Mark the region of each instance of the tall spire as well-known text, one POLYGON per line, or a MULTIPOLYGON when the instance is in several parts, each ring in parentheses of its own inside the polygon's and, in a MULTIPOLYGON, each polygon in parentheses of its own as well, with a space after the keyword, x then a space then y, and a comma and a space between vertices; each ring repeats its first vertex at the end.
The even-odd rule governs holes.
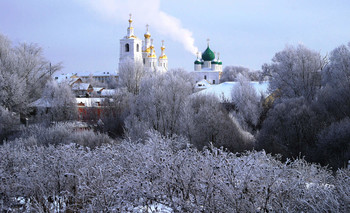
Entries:
POLYGON ((129 26, 127 30, 127 37, 130 38, 135 38, 134 32, 134 28, 132 26, 132 22, 133 22, 132 18, 132 14, 130 12, 129 17, 130 15, 129 22, 129 26))
POLYGON ((165 54, 164 49, 165 51, 164 40, 162 40, 161 53, 161 57, 160 55, 159 59, 167 59, 167 56, 165 54))
POLYGON ((153 39, 151 39, 150 52, 148 57, 155 58, 156 57, 155 50, 153 44, 153 39))
POLYGON ((208 37, 207 41, 207 45, 209 48, 210 43, 210 39, 208 37))

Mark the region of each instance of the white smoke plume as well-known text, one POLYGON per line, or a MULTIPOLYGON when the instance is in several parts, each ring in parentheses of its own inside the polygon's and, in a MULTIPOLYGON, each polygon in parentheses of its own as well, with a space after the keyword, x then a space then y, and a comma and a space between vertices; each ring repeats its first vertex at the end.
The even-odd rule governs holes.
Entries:
POLYGON ((185 49, 195 55, 198 51, 198 49, 194 44, 194 39, 191 31, 182 27, 180 20, 160 10, 160 0, 78 0, 83 4, 88 6, 98 13, 103 17, 112 20, 121 20, 126 21, 129 17, 129 13, 132 13, 133 19, 137 22, 133 22, 139 27, 148 24, 150 25, 152 30, 156 30, 158 33, 171 38, 173 40, 182 44, 185 49))

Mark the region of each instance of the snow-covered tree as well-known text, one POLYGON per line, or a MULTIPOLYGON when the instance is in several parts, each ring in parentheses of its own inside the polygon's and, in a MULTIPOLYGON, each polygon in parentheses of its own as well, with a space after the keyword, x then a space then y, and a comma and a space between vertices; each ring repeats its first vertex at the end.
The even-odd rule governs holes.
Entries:
POLYGON ((126 125, 129 137, 141 136, 139 133, 144 134, 146 129, 153 129, 158 131, 164 135, 171 135, 179 133, 181 124, 179 119, 181 115, 183 107, 187 97, 192 94, 194 82, 190 74, 183 70, 171 70, 164 74, 154 75, 144 79, 142 82, 139 94, 137 95, 131 109, 131 115, 128 117, 126 125))
POLYGON ((222 74, 220 81, 220 82, 233 81, 237 81, 239 75, 242 75, 249 79, 251 81, 259 81, 260 72, 251 70, 248 68, 240 66, 226 66, 223 71, 222 74))
POLYGON ((279 91, 281 97, 287 98, 291 98, 303 96, 308 100, 313 100, 321 85, 321 72, 327 61, 318 53, 301 45, 296 46, 298 47, 288 46, 282 51, 275 54, 270 65, 265 65, 263 68, 269 70, 270 77, 269 90, 272 92, 279 91))
POLYGON ((250 131, 255 130, 258 123, 262 108, 260 101, 261 101, 253 86, 251 85, 249 80, 242 75, 238 75, 238 80, 239 84, 234 87, 232 91, 232 99, 234 103, 236 110, 232 112, 234 117, 238 120, 240 124, 245 130, 250 131))
POLYGON ((275 105, 268 113, 267 117, 264 121, 261 129, 258 135, 258 149, 264 149, 269 152, 282 154, 285 158, 294 158, 306 155, 308 161, 312 155, 312 149, 315 148, 316 136, 322 124, 318 115, 314 110, 309 102, 302 97, 298 98, 293 98, 287 99, 282 102, 275 105))
POLYGON ((28 146, 23 139, 8 143, 0 147, 0 172, 2 179, 0 183, 2 210, 16 209, 20 211, 47 211, 138 212, 153 209, 157 212, 167 211, 176 212, 273 212, 279 211, 286 212, 348 212, 349 172, 340 169, 335 177, 326 169, 302 160, 282 162, 277 158, 262 152, 249 152, 237 155, 214 147, 200 151, 190 147, 187 140, 182 137, 165 137, 155 132, 149 132, 144 144, 125 140, 118 144, 109 144, 90 149, 74 144, 44 147, 40 146, 28 146))
POLYGON ((43 88, 47 81, 54 72, 60 69, 60 65, 51 65, 51 63, 44 58, 42 49, 34 44, 30 44, 22 43, 14 47, 9 40, 4 36, 0 34, 0 104, 10 111, 16 112, 27 113, 28 104, 38 99, 42 93, 43 88))
POLYGON ((253 139, 249 133, 242 130, 236 122, 230 118, 229 113, 224 108, 215 96, 200 96, 193 96, 186 102, 181 119, 183 134, 187 136, 192 144, 201 150, 205 146, 209 146, 210 143, 217 147, 223 146, 234 152, 250 149, 253 145, 253 139))
POLYGON ((34 106, 37 105, 38 111, 38 116, 40 120, 49 122, 56 121, 68 121, 76 119, 78 115, 76 100, 75 96, 72 91, 69 85, 63 83, 59 84, 54 80, 52 80, 47 83, 45 87, 42 95, 40 99, 34 102, 34 106))
POLYGON ((135 63, 130 60, 129 63, 124 63, 121 67, 119 71, 119 86, 122 87, 126 87, 128 91, 129 92, 135 95, 139 94, 141 83, 142 78, 146 75, 146 71, 143 67, 143 66, 142 62, 135 62, 135 63))

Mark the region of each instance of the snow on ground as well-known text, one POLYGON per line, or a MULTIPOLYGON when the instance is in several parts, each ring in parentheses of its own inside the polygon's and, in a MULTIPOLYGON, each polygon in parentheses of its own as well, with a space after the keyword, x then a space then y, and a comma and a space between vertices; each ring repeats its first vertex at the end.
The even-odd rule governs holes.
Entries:
MULTIPOLYGON (((226 82, 216 85, 212 85, 206 89, 200 91, 195 94, 206 95, 215 95, 222 102, 232 102, 232 97, 231 92, 235 86, 236 86, 240 83, 238 82, 226 82)), ((256 91, 258 96, 265 95, 263 96, 267 96, 269 95, 268 91, 268 87, 269 83, 267 82, 261 82, 253 81, 249 83, 254 87, 256 91)))

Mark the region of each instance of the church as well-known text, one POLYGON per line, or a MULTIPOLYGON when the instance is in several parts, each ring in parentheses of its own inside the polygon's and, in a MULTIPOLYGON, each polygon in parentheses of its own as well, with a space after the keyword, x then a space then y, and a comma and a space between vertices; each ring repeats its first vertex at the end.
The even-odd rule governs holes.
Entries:
POLYGON ((153 39, 151 39, 151 35, 148 30, 148 24, 146 27, 146 31, 144 35, 144 40, 142 40, 134 34, 134 29, 132 25, 133 21, 130 13, 129 23, 129 27, 127 29, 127 34, 124 38, 120 39, 120 51, 119 66, 119 70, 123 69, 124 66, 130 66, 130 64, 141 64, 147 71, 158 72, 162 73, 168 71, 168 59, 165 54, 165 50, 164 41, 162 41, 161 52, 160 56, 157 59, 155 48, 153 43, 153 39))
POLYGON ((194 73, 197 84, 197 86, 199 85, 212 84, 219 84, 223 69, 222 68, 222 62, 220 59, 220 54, 218 53, 216 59, 216 54, 210 49, 209 38, 208 41, 207 39, 208 43, 206 50, 202 53, 201 58, 200 60, 199 55, 199 53, 197 53, 197 58, 194 62, 194 73))

